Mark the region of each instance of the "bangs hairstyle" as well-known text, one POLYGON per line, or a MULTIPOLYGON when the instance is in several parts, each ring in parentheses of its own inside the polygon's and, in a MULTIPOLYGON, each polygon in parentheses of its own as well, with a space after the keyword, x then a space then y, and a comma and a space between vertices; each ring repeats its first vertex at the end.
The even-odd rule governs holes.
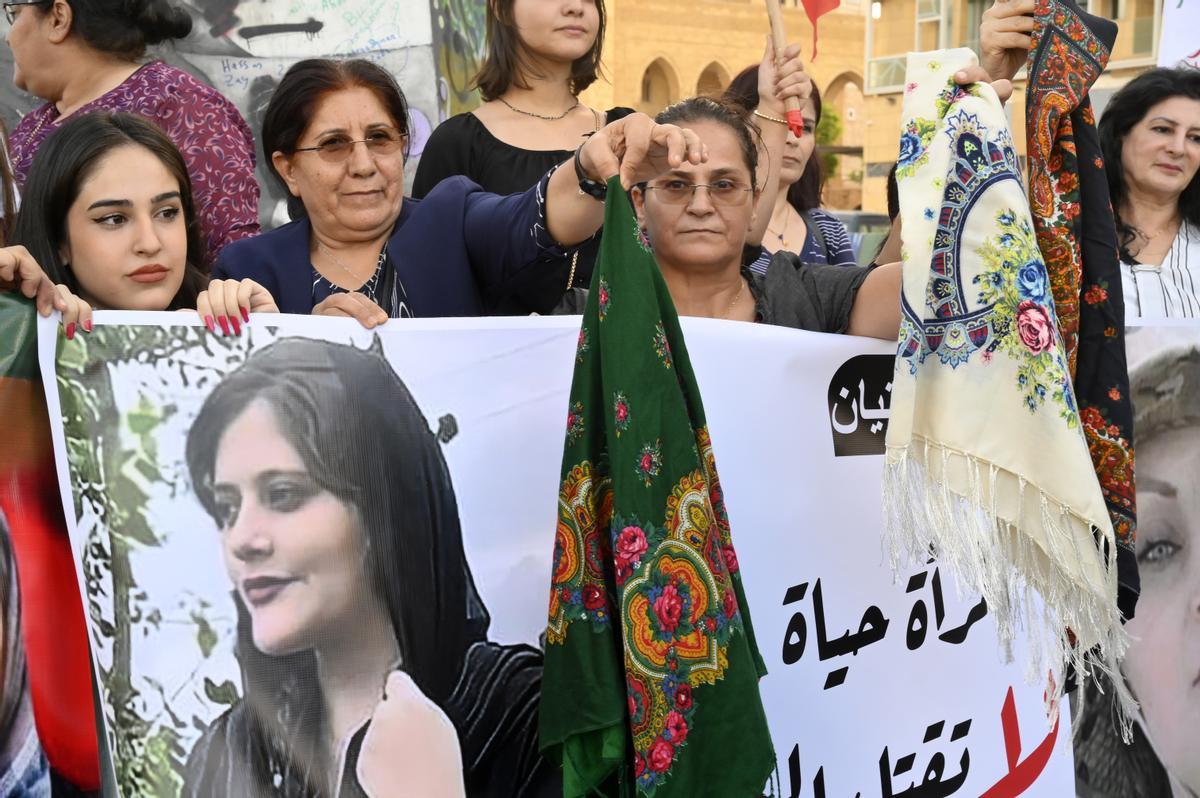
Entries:
MULTIPOLYGON (((815 145, 800 177, 787 190, 787 201, 799 212, 803 212, 820 206, 824 180, 819 147, 815 145)), ((724 101, 735 103, 750 113, 756 109, 759 102, 758 87, 758 64, 746 68, 733 79, 722 98, 724 101)), ((814 82, 810 96, 815 112, 815 125, 819 125, 822 114, 822 103, 820 93, 814 82)), ((811 135, 815 135, 815 128, 811 135)))
MULTIPOLYGON (((1118 241, 1123 261, 1135 262, 1128 250, 1138 231, 1121 217, 1121 212, 1129 196, 1122 160, 1122 152, 1124 141, 1130 130, 1147 116, 1151 108, 1162 102, 1175 97, 1183 97, 1200 102, 1200 70, 1188 67, 1151 69, 1134 78, 1111 97, 1098 124, 1098 131, 1108 183, 1108 188, 1117 226, 1118 241)), ((1177 201, 1183 221, 1200 228, 1200 173, 1196 173, 1177 201)))
MULTIPOLYGON (((177 147, 153 122, 133 114, 96 111, 73 117, 48 137, 38 150, 29 171, 13 236, 13 243, 24 245, 53 282, 65 284, 74 293, 80 293, 79 283, 71 265, 62 261, 59 253, 66 240, 67 215, 82 186, 106 155, 119 147, 138 146, 153 154, 178 182, 186 230, 187 256, 183 281, 168 310, 192 309, 200 292, 207 287, 208 266, 186 165, 177 147)), ((138 181, 138 175, 129 175, 130 183, 138 181)))
MULTIPOLYGON (((521 77, 522 70, 530 70, 531 66, 522 54, 522 46, 513 15, 514 0, 488 0, 486 22, 486 56, 473 82, 484 101, 491 101, 501 96, 511 87, 527 90, 531 87, 521 77)), ((569 79, 569 89, 575 97, 595 82, 601 73, 601 57, 606 27, 606 15, 604 0, 594 0, 598 15, 598 24, 595 41, 588 52, 573 62, 569 79)))
POLYGON ((728 127, 736 139, 750 174, 751 189, 757 190, 758 147, 755 139, 762 140, 758 129, 749 118, 749 114, 742 106, 719 99, 707 97, 691 97, 669 106, 654 118, 657 124, 670 124, 685 127, 690 123, 712 121, 728 127))
POLYGON ((394 77, 382 67, 363 59, 336 60, 328 59, 305 59, 289 68, 274 91, 263 117, 262 132, 264 161, 272 177, 287 198, 287 209, 292 220, 303 218, 307 215, 301 199, 293 195, 274 165, 272 156, 276 151, 290 156, 294 154, 301 138, 310 125, 318 104, 330 93, 353 88, 364 88, 372 92, 392 118, 405 141, 403 155, 406 160, 408 153, 409 122, 406 98, 394 77))

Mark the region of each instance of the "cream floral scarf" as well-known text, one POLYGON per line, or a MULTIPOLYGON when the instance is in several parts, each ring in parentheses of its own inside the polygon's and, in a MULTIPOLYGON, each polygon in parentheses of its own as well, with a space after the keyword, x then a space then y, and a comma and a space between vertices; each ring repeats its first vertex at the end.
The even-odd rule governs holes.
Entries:
MULTIPOLYGON (((1039 251, 1015 151, 1002 106, 989 85, 958 87, 953 73, 976 62, 971 50, 909 54, 898 170, 903 236, 902 320, 887 444, 883 499, 896 565, 902 552, 923 563, 931 553, 952 564, 964 586, 983 593, 1007 651, 1016 634, 1024 632, 1030 644, 1029 676, 1040 677, 1068 661, 1081 676, 1096 667, 1111 673, 1127 645, 1116 604, 1116 559, 1112 527, 1084 438, 1043 259, 1039 251)), ((1121 704, 1131 708, 1133 699, 1125 693, 1121 704)))

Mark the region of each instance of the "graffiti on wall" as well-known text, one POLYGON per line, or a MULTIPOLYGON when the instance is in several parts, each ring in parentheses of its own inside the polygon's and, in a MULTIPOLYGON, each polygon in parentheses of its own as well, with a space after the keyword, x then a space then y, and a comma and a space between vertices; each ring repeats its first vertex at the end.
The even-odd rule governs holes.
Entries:
MULTIPOLYGON (((295 61, 313 57, 354 57, 371 59, 395 75, 409 100, 411 141, 407 169, 409 180, 433 127, 448 116, 474 108, 479 100, 469 86, 483 56, 485 0, 211 0, 194 0, 181 4, 193 17, 193 31, 186 39, 151 54, 191 73, 232 99, 259 138, 263 113, 278 81, 295 61)), ((0 117, 11 131, 21 116, 42 102, 14 88, 12 54, 6 46, 0 53, 0 117)), ((259 140, 259 181, 263 191, 261 214, 265 225, 274 226, 285 221, 283 190, 269 180, 259 140)))

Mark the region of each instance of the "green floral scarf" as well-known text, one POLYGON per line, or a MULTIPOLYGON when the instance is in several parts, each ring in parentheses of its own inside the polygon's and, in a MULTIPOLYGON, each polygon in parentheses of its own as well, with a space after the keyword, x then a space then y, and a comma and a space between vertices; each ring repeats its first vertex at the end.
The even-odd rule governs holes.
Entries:
POLYGON ((776 762, 757 685, 765 670, 753 634, 700 397, 672 301, 652 255, 641 244, 631 208, 617 178, 609 181, 603 240, 579 336, 567 422, 554 555, 540 721, 541 749, 563 768, 564 795, 760 796, 776 762))

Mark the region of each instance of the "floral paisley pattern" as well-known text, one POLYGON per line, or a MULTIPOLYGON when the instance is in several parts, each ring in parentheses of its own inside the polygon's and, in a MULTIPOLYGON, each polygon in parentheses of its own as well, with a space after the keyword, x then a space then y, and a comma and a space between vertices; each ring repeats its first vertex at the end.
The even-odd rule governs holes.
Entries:
POLYGON ((671 368, 672 364, 672 359, 670 345, 665 332, 661 323, 655 326, 653 341, 653 345, 655 353, 666 368, 671 368))
POLYGON ((984 354, 1004 350, 1017 364, 1017 388, 1030 412, 1038 411, 1050 398, 1069 428, 1078 425, 1078 417, 1048 286, 1048 277, 1037 246, 1032 225, 1027 217, 1018 219, 1015 210, 1005 209, 996 216, 997 236, 978 248, 983 270, 972 279, 979 288, 979 302, 989 304, 996 310, 996 337, 984 354))
POLYGON ((662 465, 661 441, 657 440, 655 442, 644 445, 637 456, 636 473, 646 487, 650 487, 654 478, 659 475, 662 465))
POLYGON ((613 418, 615 435, 619 438, 622 433, 627 430, 631 421, 630 408, 629 402, 624 393, 619 391, 615 393, 613 401, 613 418))
MULTIPOLYGON (((568 438, 563 457, 541 700, 541 742, 546 755, 572 764, 564 770, 564 794, 593 794, 613 776, 642 796, 759 795, 774 766, 774 755, 756 683, 765 670, 754 639, 712 446, 678 320, 659 270, 633 237, 607 236, 602 241, 596 289, 589 294, 581 338, 592 345, 578 350, 569 416, 592 433, 568 438), (609 290, 621 296, 617 304, 608 304, 609 290)), ((632 214, 615 179, 610 183, 605 225, 610 231, 632 224, 632 214)))
MULTIPOLYGON (((213 261, 227 243, 259 233, 258 205, 259 189, 255 174, 255 146, 252 132, 234 104, 218 92, 187 73, 156 59, 143 66, 116 88, 77 110, 72 116, 98 110, 139 114, 158 124, 180 150, 186 163, 209 260, 213 261)), ((34 157, 45 138, 59 127, 58 110, 51 102, 24 116, 9 137, 14 176, 22 186, 34 157)))
POLYGON ((1088 446, 1118 542, 1119 607, 1130 618, 1140 589, 1133 549, 1136 533, 1134 454, 1130 441, 1132 421, 1123 333, 1124 309, 1115 228, 1093 110, 1087 93, 1106 66, 1117 29, 1111 21, 1084 13, 1073 0, 1038 0, 1030 55, 1026 123, 1030 171, 1029 197, 1037 238, 1048 269, 1055 306, 1079 406, 1107 419, 1106 425, 1083 424, 1088 446))
POLYGON ((604 321, 607 314, 611 297, 607 281, 602 279, 599 282, 598 291, 599 295, 598 300, 598 316, 600 321, 604 321))
POLYGON ((589 333, 587 329, 581 329, 578 335, 576 353, 576 363, 582 363, 585 354, 589 348, 589 333))
MULTIPOLYGON (((977 62, 971 50, 909 54, 908 80, 918 85, 904 96, 902 137, 915 124, 932 123, 935 131, 911 170, 899 178, 903 244, 901 327, 892 396, 883 491, 894 561, 924 562, 932 551, 986 598, 1003 643, 1020 627, 1037 640, 1027 672, 1045 673, 1038 649, 1056 641, 1044 664, 1059 667, 1064 660, 1086 675, 1093 648, 1106 667, 1114 668, 1126 644, 1109 577, 1118 569, 1105 499, 1095 478, 1087 438, 1080 417, 1052 273, 1027 202, 1019 165, 1002 107, 989 85, 964 90, 953 84, 954 71, 977 62), (1026 612, 1020 591, 1031 588, 1042 597, 1047 615, 1026 612)), ((1052 189, 1072 189, 1072 181, 1063 178, 1052 189)))
POLYGON ((612 509, 611 482, 598 474, 591 464, 585 462, 573 468, 563 481, 559 497, 559 512, 552 563, 552 581, 547 639, 552 644, 565 642, 568 621, 585 621, 603 630, 609 624, 611 615, 603 574, 603 564, 612 557, 607 537, 612 509))
POLYGON ((567 436, 568 444, 575 443, 583 433, 584 429, 583 412, 583 407, 581 403, 575 402, 571 406, 568 412, 567 421, 567 436))

